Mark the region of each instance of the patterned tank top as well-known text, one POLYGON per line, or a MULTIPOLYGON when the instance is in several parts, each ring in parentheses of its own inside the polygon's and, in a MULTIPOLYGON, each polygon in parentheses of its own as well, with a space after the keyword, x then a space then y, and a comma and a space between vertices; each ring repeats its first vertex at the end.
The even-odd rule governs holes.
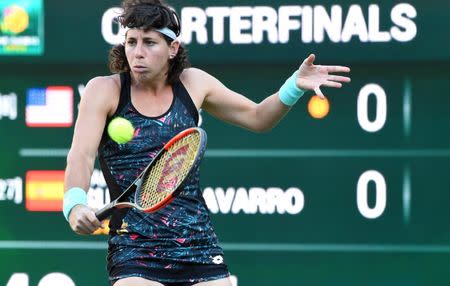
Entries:
MULTIPOLYGON (((115 210, 110 221, 109 252, 109 264, 121 263, 121 260, 134 261, 149 261, 141 256, 147 256, 166 261, 169 266, 175 263, 195 262, 205 264, 209 264, 223 255, 223 251, 218 245, 218 241, 211 224, 208 210, 199 186, 199 168, 197 168, 191 177, 183 186, 181 193, 167 206, 158 212, 149 214, 132 209, 115 210)), ((145 116, 138 112, 131 102, 131 79, 129 73, 121 73, 121 91, 118 109, 108 122, 117 115, 129 120, 135 128, 134 138, 126 144, 117 144, 104 134, 98 150, 100 164, 113 200, 132 183, 167 141, 182 130, 198 125, 198 112, 188 92, 180 81, 172 85, 173 95, 173 101, 168 111, 157 117, 151 117, 145 116)), ((129 200, 134 201, 133 194, 129 200)))

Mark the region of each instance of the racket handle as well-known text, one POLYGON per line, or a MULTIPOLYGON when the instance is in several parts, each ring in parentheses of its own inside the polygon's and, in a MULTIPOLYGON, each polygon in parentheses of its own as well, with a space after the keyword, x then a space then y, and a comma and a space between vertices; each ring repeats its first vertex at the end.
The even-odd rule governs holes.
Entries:
POLYGON ((110 203, 111 204, 108 204, 104 207, 96 212, 95 214, 98 220, 101 221, 102 221, 107 218, 111 215, 114 209, 114 204, 110 203))

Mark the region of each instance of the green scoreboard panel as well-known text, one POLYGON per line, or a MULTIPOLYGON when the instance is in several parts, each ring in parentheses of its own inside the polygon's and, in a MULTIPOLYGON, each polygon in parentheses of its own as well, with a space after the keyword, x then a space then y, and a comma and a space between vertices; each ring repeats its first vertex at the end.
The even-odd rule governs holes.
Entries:
MULTIPOLYGON (((449 285, 450 235, 450 177, 448 171, 450 164, 450 101, 448 89, 450 81, 450 41, 448 37, 448 1, 294 1, 251 0, 247 1, 171 1, 180 15, 183 26, 183 38, 194 66, 205 69, 229 87, 257 102, 276 91, 309 53, 315 53, 319 64, 350 65, 352 82, 339 90, 323 89, 328 98, 329 112, 321 119, 314 118, 313 94, 308 92, 272 132, 257 134, 223 123, 203 112, 201 125, 208 133, 208 150, 202 165, 202 188, 235 285, 391 285, 402 286, 449 285)), ((122 32, 113 21, 120 5, 119 1, 9 0, 0 4, 0 47, 4 53, 0 55, 0 147, 2 158, 0 167, 0 286, 108 285, 105 262, 107 244, 105 235, 79 236, 73 233, 61 214, 62 182, 79 100, 87 81, 94 76, 107 74, 107 53, 112 44, 120 43, 122 32), (23 13, 29 15, 31 29, 21 29, 23 13), (48 99, 44 105, 39 99, 43 97, 48 99)), ((89 193, 89 204, 99 208, 109 200, 104 179, 96 165, 89 193)))

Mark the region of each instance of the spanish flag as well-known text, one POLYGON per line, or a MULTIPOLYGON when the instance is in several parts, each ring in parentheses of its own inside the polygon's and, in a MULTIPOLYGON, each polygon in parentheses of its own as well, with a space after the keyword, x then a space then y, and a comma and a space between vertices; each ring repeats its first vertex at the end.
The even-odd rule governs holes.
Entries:
POLYGON ((33 171, 35 170, 26 172, 26 208, 28 211, 49 212, 55 212, 62 211, 62 205, 64 194, 64 171, 33 171))

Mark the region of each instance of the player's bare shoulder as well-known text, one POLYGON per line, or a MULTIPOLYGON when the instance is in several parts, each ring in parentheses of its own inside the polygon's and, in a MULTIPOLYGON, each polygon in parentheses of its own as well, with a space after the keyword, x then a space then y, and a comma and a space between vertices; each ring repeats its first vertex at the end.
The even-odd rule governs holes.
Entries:
POLYGON ((112 75, 106 76, 100 76, 92 78, 87 84, 82 97, 82 101, 92 106, 97 106, 102 109, 106 109, 108 114, 112 112, 117 106, 119 101, 120 95, 120 76, 116 74, 112 75))
POLYGON ((105 95, 117 92, 120 92, 120 79, 119 75, 115 74, 114 75, 104 76, 98 76, 93 78, 87 83, 86 90, 88 92, 92 90, 96 92, 98 95, 98 93, 105 94, 105 95))
POLYGON ((192 68, 188 68, 184 69, 184 70, 180 76, 180 79, 184 82, 191 84, 197 84, 201 83, 205 80, 211 79, 211 75, 210 75, 206 72, 198 68, 190 67, 192 68))
POLYGON ((217 80, 212 76, 206 72, 200 69, 196 68, 186 68, 180 76, 180 79, 186 88, 198 107, 201 106, 205 98, 214 86, 216 84, 217 80))

